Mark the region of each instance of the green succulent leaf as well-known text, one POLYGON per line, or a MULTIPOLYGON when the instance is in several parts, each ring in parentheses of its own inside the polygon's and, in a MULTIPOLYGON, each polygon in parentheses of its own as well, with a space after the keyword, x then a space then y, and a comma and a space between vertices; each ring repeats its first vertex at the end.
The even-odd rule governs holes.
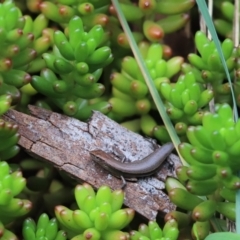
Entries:
POLYGON ((225 239, 232 240, 238 240, 240 237, 240 235, 235 233, 227 232, 222 232, 220 233, 215 233, 211 234, 204 239, 205 240, 227 240, 225 239))

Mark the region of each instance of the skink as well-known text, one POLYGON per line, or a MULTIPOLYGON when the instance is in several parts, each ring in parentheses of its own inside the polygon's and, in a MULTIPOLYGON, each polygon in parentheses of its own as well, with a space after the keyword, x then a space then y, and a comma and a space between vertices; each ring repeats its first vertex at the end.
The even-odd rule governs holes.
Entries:
POLYGON ((135 161, 130 163, 126 163, 119 161, 116 160, 107 153, 101 150, 94 150, 90 152, 93 161, 97 163, 102 167, 108 171, 113 175, 117 177, 130 178, 135 178, 149 176, 157 172, 166 158, 168 157, 173 150, 175 146, 171 143, 167 143, 150 154, 143 159, 138 161, 135 161))

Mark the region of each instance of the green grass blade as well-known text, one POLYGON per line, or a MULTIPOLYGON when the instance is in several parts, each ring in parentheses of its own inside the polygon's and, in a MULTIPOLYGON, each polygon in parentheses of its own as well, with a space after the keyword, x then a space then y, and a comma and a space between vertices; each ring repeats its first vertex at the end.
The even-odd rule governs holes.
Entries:
MULTIPOLYGON (((169 117, 166 112, 165 107, 162 100, 159 95, 155 87, 152 79, 147 68, 141 55, 137 45, 134 39, 131 31, 126 20, 118 2, 118 0, 112 0, 112 3, 114 7, 115 8, 120 22, 129 42, 130 46, 142 73, 150 92, 158 110, 161 116, 165 126, 177 151, 180 158, 181 158, 181 156, 179 152, 177 147, 180 142, 180 140, 175 130, 169 117)), ((182 158, 181 160, 184 165, 188 165, 187 164, 182 158)))
POLYGON ((240 234, 240 190, 238 190, 236 194, 236 233, 239 234, 240 234))

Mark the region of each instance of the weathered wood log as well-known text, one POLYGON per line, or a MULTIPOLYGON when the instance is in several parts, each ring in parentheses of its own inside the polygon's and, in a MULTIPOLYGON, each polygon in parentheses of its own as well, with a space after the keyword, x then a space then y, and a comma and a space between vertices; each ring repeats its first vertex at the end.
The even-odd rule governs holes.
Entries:
MULTIPOLYGON (((156 146, 154 142, 130 131, 98 112, 93 112, 91 119, 87 122, 82 122, 76 119, 33 106, 29 106, 31 116, 11 109, 7 114, 5 114, 4 119, 19 125, 19 132, 21 136, 19 143, 31 156, 49 162, 61 170, 66 171, 81 182, 87 182, 95 188, 99 188, 102 185, 107 185, 114 189, 119 189, 122 184, 121 179, 116 178, 103 169, 92 161, 90 157, 89 151, 96 149, 100 149, 107 152, 121 153, 130 161, 141 159, 150 154, 156 146)), ((175 167, 181 164, 177 155, 171 154, 159 172, 152 177, 145 178, 141 178, 136 182, 129 182, 124 189, 125 193, 125 205, 136 210, 139 213, 148 219, 155 219, 158 212, 164 214, 176 208, 170 201, 167 195, 162 191, 164 188, 164 181, 168 175, 175 176, 171 166, 173 163, 175 167)))

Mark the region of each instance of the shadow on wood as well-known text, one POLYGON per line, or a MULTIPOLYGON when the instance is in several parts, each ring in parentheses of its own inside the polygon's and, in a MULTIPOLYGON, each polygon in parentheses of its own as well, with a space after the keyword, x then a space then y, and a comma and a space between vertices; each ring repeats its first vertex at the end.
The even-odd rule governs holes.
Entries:
MULTIPOLYGON (((81 182, 87 182, 95 188, 99 188, 102 185, 107 185, 114 189, 119 189, 122 184, 121 179, 115 178, 91 160, 89 151, 96 149, 100 149, 107 152, 121 152, 130 161, 141 159, 150 154, 154 149, 155 143, 141 136, 126 129, 99 112, 94 112, 91 118, 88 122, 82 122, 76 119, 33 106, 29 106, 32 116, 11 109, 4 117, 5 120, 18 124, 21 137, 19 143, 28 153, 36 158, 48 161, 56 167, 67 172, 77 179, 81 182)), ((170 201, 167 195, 162 191, 164 188, 164 181, 167 176, 174 176, 174 175, 167 160, 160 171, 152 177, 144 178, 139 178, 137 182, 129 182, 125 188, 125 199, 124 204, 133 209, 148 219, 155 219, 158 212, 164 214, 176 208, 170 201)), ((180 165, 180 161, 176 155, 172 154, 167 158, 173 162, 176 167, 180 165)))

